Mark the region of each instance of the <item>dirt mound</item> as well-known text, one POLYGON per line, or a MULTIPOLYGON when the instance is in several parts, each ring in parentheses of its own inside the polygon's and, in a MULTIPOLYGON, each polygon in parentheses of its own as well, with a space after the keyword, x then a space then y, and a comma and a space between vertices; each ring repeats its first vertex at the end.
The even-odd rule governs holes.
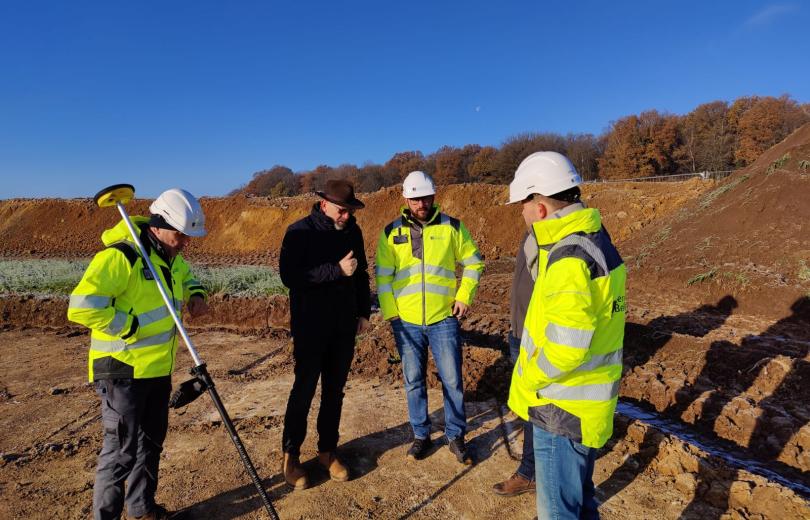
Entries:
POLYGON ((727 294, 733 295, 739 303, 740 311, 767 316, 778 316, 789 312, 790 305, 810 290, 810 236, 804 228, 810 217, 810 126, 809 123, 766 152, 752 165, 736 173, 674 213, 633 236, 622 249, 631 271, 629 282, 633 301, 647 301, 650 293, 664 294, 687 305, 712 302, 727 294))
MULTIPOLYGON (((112 208, 98 209, 92 201, 83 199, 11 199, 0 201, 0 257, 71 258, 90 257, 101 248, 100 234, 119 220, 118 213, 112 208)), ((317 198, 312 195, 275 199, 237 196, 224 198, 202 198, 209 234, 205 238, 193 241, 185 255, 192 261, 231 264, 275 264, 286 227, 308 213, 317 198)), ((603 210, 606 225, 618 242, 625 240, 654 220, 665 216, 712 187, 712 182, 680 183, 677 191, 667 184, 620 184, 588 185, 583 188, 588 204, 603 210)), ((466 184, 442 187, 437 198, 443 210, 463 221, 488 259, 512 256, 523 230, 517 205, 505 206, 506 187, 483 184, 466 184)), ((373 259, 378 233, 397 216, 402 202, 399 187, 361 195, 367 207, 356 214, 365 235, 367 257, 373 259)), ((127 208, 133 214, 146 214, 149 201, 136 200, 127 208)))

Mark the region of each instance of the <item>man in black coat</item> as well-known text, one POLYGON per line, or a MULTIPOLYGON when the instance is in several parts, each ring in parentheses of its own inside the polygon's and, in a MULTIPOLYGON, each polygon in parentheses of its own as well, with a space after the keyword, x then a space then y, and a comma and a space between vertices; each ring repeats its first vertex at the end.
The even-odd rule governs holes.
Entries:
POLYGON ((307 418, 319 377, 321 381, 321 403, 317 421, 318 439, 318 462, 329 472, 331 480, 344 481, 349 479, 348 468, 336 457, 336 451, 344 388, 354 353, 355 336, 367 331, 370 312, 370 293, 363 237, 352 213, 365 205, 355 197, 352 183, 342 180, 329 180, 324 192, 316 192, 323 199, 313 206, 311 214, 289 226, 283 240, 280 259, 280 274, 283 282, 290 290, 291 330, 294 345, 295 377, 287 405, 283 435, 283 471, 286 482, 295 489, 304 489, 309 485, 306 473, 300 463, 300 448, 306 436, 307 418))

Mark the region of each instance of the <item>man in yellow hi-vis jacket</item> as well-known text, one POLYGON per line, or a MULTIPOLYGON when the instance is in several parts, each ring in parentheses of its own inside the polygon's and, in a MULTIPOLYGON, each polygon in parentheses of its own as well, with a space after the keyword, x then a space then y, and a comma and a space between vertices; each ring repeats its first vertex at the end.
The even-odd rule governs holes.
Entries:
POLYGON ((384 319, 390 321, 401 360, 410 420, 415 439, 407 454, 410 459, 422 459, 431 447, 426 385, 427 347, 430 346, 442 382, 445 416, 445 432, 449 448, 461 463, 472 464, 472 456, 464 442, 466 428, 461 367, 461 347, 458 318, 465 314, 474 297, 484 266, 483 260, 467 229, 460 221, 441 212, 438 206, 434 205, 435 187, 430 177, 418 170, 408 175, 402 185, 407 206, 402 209, 401 216, 385 227, 379 238, 376 256, 376 281, 380 306, 384 319), (465 267, 458 288, 455 269, 457 262, 465 267))
POLYGON ((510 187, 510 203, 521 202, 523 217, 538 248, 537 273, 523 328, 519 355, 513 372, 508 405, 516 414, 534 424, 533 435, 538 518, 572 519, 599 518, 592 479, 596 451, 610 439, 622 370, 622 352, 626 309, 625 290, 626 268, 603 225, 598 210, 585 207, 580 200, 580 177, 570 160, 555 152, 536 152, 520 163, 510 187))
MULTIPOLYGON (((148 519, 168 518, 166 510, 154 502, 158 476, 159 460, 168 425, 168 404, 178 339, 175 326, 150 272, 123 221, 101 234, 105 249, 96 254, 70 298, 68 319, 91 329, 89 360, 89 379, 94 383, 102 404, 103 444, 96 471, 93 511, 95 520, 119 519, 126 501, 129 517, 148 519)), ((187 264, 179 254, 192 238, 205 235, 204 216, 198 201, 186 190, 172 189, 161 194, 150 207, 151 217, 131 217, 135 226, 165 289, 172 299, 179 315, 184 302, 193 317, 207 312, 206 291, 192 275, 187 264)))

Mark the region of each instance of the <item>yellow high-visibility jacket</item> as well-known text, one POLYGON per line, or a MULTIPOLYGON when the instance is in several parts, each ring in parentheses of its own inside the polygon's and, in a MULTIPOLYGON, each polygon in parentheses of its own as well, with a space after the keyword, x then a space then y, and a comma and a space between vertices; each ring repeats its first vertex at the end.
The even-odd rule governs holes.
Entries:
POLYGON ((376 279, 378 296, 384 320, 398 316, 404 321, 415 324, 428 325, 441 321, 451 315, 454 299, 469 306, 475 295, 484 266, 483 260, 467 229, 460 221, 441 212, 438 206, 434 205, 431 219, 423 227, 404 207, 400 217, 385 227, 379 238, 376 254, 376 279), (460 284, 456 289, 455 263, 463 264, 464 268, 460 284))
MULTIPOLYGON (((178 341, 175 325, 152 277, 128 231, 124 221, 102 233, 102 241, 108 247, 96 254, 70 297, 67 319, 92 329, 88 364, 90 381, 115 378, 150 378, 170 375, 173 369, 178 341)), ((179 254, 168 264, 151 245, 147 237, 147 217, 131 217, 132 224, 141 231, 140 237, 179 315, 183 304, 193 295, 208 296, 205 290, 191 274, 188 265, 179 254)))
POLYGON ((524 325, 519 355, 512 376, 508 405, 515 413, 548 431, 594 448, 602 447, 611 436, 622 370, 622 354, 626 309, 625 289, 626 269, 608 234, 602 227, 599 211, 578 205, 571 211, 561 210, 559 217, 533 223, 532 233, 539 247, 538 272, 524 325))

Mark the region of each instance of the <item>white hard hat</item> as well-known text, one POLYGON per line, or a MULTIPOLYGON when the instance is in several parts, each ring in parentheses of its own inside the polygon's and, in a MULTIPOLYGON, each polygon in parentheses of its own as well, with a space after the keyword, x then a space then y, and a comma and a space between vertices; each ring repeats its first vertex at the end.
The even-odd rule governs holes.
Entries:
POLYGON ((403 183, 403 196, 407 199, 417 198, 435 194, 435 187, 431 178, 425 173, 421 171, 413 171, 407 175, 403 183))
POLYGON ((544 151, 531 154, 521 162, 515 173, 514 179, 509 186, 509 203, 521 202, 533 194, 539 194, 549 197, 572 188, 581 184, 582 180, 575 167, 567 157, 557 152, 544 151))
POLYGON ((199 202, 192 194, 185 190, 177 188, 173 188, 163 192, 150 206, 149 210, 153 214, 159 215, 176 230, 188 236, 195 237, 201 237, 206 235, 205 222, 205 217, 199 202))

